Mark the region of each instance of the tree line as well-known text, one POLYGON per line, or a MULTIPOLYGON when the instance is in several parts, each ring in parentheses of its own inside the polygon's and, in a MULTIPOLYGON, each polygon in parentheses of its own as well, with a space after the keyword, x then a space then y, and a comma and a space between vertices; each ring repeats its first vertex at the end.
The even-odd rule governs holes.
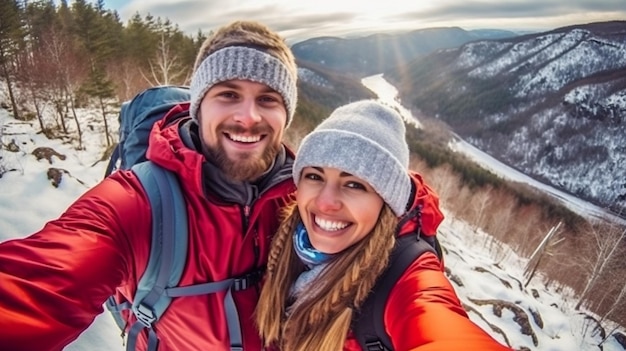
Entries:
POLYGON ((147 15, 142 17, 138 12, 124 25, 118 13, 104 8, 104 0, 98 0, 94 5, 83 0, 74 0, 70 7, 67 0, 61 0, 57 6, 53 0, 0 0, 0 79, 5 83, 11 110, 16 119, 38 118, 41 131, 48 134, 52 129, 43 120, 42 105, 50 102, 54 105, 57 129, 64 133, 68 130, 66 119, 73 120, 78 134, 78 145, 82 149, 82 135, 75 108, 94 103, 101 112, 105 123, 107 146, 114 142, 108 133, 107 120, 108 102, 115 98, 117 102, 128 99, 147 86, 167 84, 186 84, 190 76, 197 51, 207 36, 200 29, 194 37, 185 34, 167 19, 147 15))

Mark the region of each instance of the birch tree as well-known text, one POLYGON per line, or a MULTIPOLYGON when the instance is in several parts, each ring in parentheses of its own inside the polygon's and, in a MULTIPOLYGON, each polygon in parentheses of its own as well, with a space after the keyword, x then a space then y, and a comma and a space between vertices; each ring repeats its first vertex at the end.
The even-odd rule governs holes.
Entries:
POLYGON ((180 79, 185 77, 186 71, 182 69, 178 55, 171 49, 166 36, 166 31, 162 31, 160 35, 160 39, 157 51, 154 59, 149 61, 150 71, 150 78, 144 75, 144 79, 152 85, 167 85, 176 84, 182 80, 180 79))
POLYGON ((593 249, 591 253, 592 257, 586 257, 581 254, 581 262, 582 268, 588 270, 588 277, 584 287, 579 296, 579 300, 575 306, 575 310, 579 310, 588 297, 588 296, 613 257, 618 250, 620 243, 626 235, 626 229, 620 229, 614 224, 599 227, 599 229, 592 225, 588 234, 590 244, 593 249))

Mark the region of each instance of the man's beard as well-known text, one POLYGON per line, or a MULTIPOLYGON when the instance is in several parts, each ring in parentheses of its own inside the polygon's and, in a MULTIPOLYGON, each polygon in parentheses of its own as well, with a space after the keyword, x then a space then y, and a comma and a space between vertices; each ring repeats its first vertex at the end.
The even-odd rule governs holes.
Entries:
MULTIPOLYGON (((231 160, 225 151, 222 144, 218 143, 214 146, 207 146, 206 148, 212 160, 222 171, 228 178, 237 181, 254 181, 267 171, 269 167, 273 164, 274 160, 280 149, 280 142, 272 142, 264 149, 261 156, 257 157, 254 152, 248 153, 239 153, 237 160, 231 160)), ((271 132, 264 137, 270 138, 274 135, 271 132)))

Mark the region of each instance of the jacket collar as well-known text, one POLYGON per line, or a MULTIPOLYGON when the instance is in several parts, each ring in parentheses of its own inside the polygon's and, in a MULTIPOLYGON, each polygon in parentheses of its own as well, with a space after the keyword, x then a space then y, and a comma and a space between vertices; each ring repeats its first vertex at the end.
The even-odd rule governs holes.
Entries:
MULTIPOLYGON (((230 203, 234 203, 242 205, 251 205, 257 198, 275 185, 287 179, 291 178, 292 166, 294 159, 287 151, 285 146, 281 145, 280 151, 275 159, 271 168, 262 175, 259 179, 254 182, 234 181, 230 179, 205 155, 205 160, 202 164, 202 183, 205 196, 212 194, 222 201, 230 203)), ((201 141, 199 135, 197 122, 193 118, 180 124, 179 133, 183 142, 187 147, 195 150, 199 153, 202 153, 201 141)))

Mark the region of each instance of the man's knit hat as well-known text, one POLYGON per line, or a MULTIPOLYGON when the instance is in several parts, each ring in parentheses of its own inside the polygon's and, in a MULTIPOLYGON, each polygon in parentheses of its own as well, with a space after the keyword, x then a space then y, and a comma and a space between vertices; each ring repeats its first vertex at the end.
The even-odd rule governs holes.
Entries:
POLYGON ((411 185, 408 173, 409 151, 405 136, 406 130, 404 122, 398 112, 374 100, 364 100, 345 105, 337 109, 308 135, 303 140, 298 150, 293 168, 293 179, 298 184, 303 168, 311 166, 336 168, 363 179, 368 182, 392 209, 397 216, 403 215, 406 211, 411 191, 411 185))
POLYGON ((286 126, 289 126, 295 112, 297 97, 297 69, 294 57, 284 40, 279 35, 260 23, 245 21, 237 21, 220 29, 211 37, 204 42, 197 57, 191 82, 191 96, 190 115, 197 120, 200 103, 209 89, 215 84, 230 80, 247 80, 265 84, 280 94, 283 98, 287 114, 286 126))

